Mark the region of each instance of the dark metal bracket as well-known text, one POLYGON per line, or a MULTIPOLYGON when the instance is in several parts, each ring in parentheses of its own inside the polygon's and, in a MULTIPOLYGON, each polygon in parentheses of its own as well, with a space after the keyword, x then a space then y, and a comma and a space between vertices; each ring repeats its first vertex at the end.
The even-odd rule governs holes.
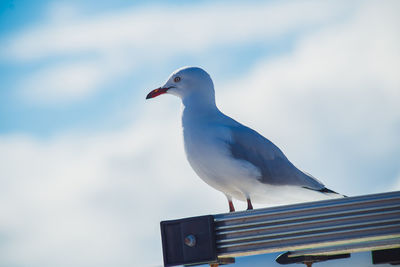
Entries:
POLYGON ((393 248, 395 249, 375 250, 371 252, 372 256, 372 260, 373 264, 386 264, 388 263, 394 265, 400 265, 400 248, 393 248))
POLYGON ((311 267, 313 263, 331 260, 338 259, 346 258, 350 258, 350 254, 349 253, 345 254, 331 255, 307 255, 295 256, 291 256, 292 252, 289 251, 284 253, 280 255, 276 258, 276 262, 283 265, 297 263, 302 263, 306 265, 307 267, 311 267))
POLYGON ((209 215, 207 216, 203 216, 177 220, 165 221, 161 222, 161 226, 164 266, 187 265, 199 264, 206 263, 218 263, 215 243, 214 220, 213 216, 209 215))

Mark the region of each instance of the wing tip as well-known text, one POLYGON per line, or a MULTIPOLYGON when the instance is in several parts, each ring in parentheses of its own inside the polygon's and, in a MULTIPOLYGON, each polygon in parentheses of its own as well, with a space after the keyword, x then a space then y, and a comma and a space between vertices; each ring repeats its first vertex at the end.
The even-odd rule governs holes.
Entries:
POLYGON ((325 187, 324 187, 321 189, 314 189, 307 187, 302 187, 310 190, 317 191, 323 193, 330 193, 340 195, 344 196, 342 197, 348 197, 345 195, 343 195, 332 190, 325 187))

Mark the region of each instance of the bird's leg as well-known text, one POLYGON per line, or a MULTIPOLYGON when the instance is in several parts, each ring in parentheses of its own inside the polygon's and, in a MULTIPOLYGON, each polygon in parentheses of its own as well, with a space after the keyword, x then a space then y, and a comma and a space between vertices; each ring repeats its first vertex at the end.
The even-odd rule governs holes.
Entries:
POLYGON ((247 210, 253 210, 253 208, 250 198, 247 198, 247 206, 248 204, 247 210))
POLYGON ((232 200, 228 200, 229 206, 229 212, 235 212, 235 210, 232 200))
POLYGON ((226 195, 227 199, 228 199, 229 207, 229 212, 235 212, 235 209, 233 204, 232 199, 230 196, 226 195))

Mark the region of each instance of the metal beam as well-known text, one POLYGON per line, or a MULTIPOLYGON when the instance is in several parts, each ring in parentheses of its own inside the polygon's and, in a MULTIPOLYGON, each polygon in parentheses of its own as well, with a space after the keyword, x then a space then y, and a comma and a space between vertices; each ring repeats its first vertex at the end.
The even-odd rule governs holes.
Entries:
MULTIPOLYGON (((400 247, 400 191, 320 201, 231 213, 213 215, 209 227, 214 232, 209 234, 215 239, 209 241, 215 249, 216 258, 208 259, 209 263, 219 261, 217 259, 277 252, 291 251, 290 257, 296 257, 304 255, 334 255, 354 252, 396 248, 400 247)), ((168 255, 164 254, 164 262, 166 266, 172 266, 168 261, 168 255)), ((177 237, 176 242, 184 242, 185 236, 177 237)), ((163 239, 163 247, 167 245, 171 240, 163 239)), ((165 232, 165 225, 169 222, 162 222, 162 231, 165 232)), ((192 252, 196 251, 196 246, 190 248, 192 252)), ((190 264, 196 264, 195 257, 190 264)), ((195 229, 191 235, 196 237, 195 229)), ((168 239, 175 239, 171 235, 168 239)), ((183 260, 180 264, 186 264, 183 260)))

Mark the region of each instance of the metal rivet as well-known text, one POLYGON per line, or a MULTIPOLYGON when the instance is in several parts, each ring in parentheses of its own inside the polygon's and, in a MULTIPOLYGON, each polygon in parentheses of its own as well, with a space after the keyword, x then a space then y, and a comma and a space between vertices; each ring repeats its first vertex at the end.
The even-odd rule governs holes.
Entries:
POLYGON ((191 235, 186 236, 184 240, 185 245, 186 245, 190 247, 194 247, 196 244, 196 237, 194 235, 190 234, 191 235))

